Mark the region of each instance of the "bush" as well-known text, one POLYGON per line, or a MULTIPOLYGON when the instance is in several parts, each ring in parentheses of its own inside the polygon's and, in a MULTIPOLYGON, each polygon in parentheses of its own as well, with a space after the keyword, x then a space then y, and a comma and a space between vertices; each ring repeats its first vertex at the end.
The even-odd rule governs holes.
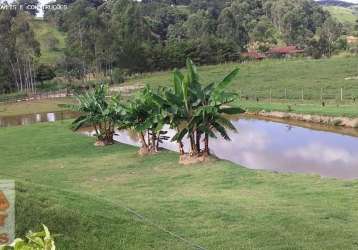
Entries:
POLYGON ((112 73, 112 81, 117 84, 123 83, 126 79, 126 72, 123 70, 119 68, 115 68, 112 73))
POLYGON ((56 75, 53 68, 51 66, 44 64, 40 64, 38 68, 37 69, 36 80, 40 82, 41 82, 42 85, 44 81, 51 80, 56 77, 56 75))
POLYGON ((42 83, 43 84, 37 86, 37 90, 41 91, 42 92, 56 91, 64 88, 65 86, 61 83, 55 80, 50 80, 52 81, 46 81, 42 83))
POLYGON ((14 242, 9 245, 5 246, 0 246, 0 250, 54 250, 56 249, 54 240, 50 233, 48 229, 44 224, 43 227, 43 231, 39 232, 33 232, 29 231, 26 235, 26 240, 19 239, 19 238, 14 240, 14 242))

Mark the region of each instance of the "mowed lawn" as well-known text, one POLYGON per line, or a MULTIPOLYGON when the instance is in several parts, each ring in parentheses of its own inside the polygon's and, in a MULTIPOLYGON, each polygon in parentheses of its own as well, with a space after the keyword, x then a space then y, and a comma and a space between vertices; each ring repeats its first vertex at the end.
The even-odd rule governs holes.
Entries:
POLYGON ((73 133, 69 129, 69 122, 48 123, 0 129, 0 179, 15 179, 17 183, 17 213, 16 226, 19 237, 28 229, 37 229, 40 223, 47 224, 54 234, 60 234, 56 239, 59 249, 190 249, 200 246, 207 249, 358 249, 358 181, 344 181, 297 174, 282 174, 250 170, 226 161, 215 160, 202 165, 182 166, 178 164, 178 157, 176 153, 166 151, 154 156, 142 157, 137 156, 137 148, 119 144, 103 148, 97 148, 93 146, 94 139, 73 133))
POLYGON ((66 110, 67 109, 61 105, 64 104, 69 104, 75 102, 74 98, 67 97, 65 98, 58 98, 26 101, 10 103, 0 103, 0 117, 5 116, 25 115, 27 114, 38 113, 53 112, 66 110))

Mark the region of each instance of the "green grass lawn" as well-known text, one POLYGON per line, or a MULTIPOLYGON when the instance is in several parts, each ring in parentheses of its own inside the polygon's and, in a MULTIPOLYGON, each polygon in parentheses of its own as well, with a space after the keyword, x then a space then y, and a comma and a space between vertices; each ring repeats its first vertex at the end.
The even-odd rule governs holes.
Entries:
POLYGON ((40 223, 45 223, 56 234, 61 234, 57 239, 58 249, 191 249, 189 241, 208 249, 354 249, 358 247, 358 181, 344 181, 297 174, 281 174, 250 170, 226 161, 215 161, 202 165, 182 166, 178 164, 178 154, 171 152, 163 152, 157 155, 142 158, 137 156, 137 148, 119 144, 103 148, 97 148, 93 146, 94 139, 73 133, 68 129, 69 121, 0 129, 0 179, 8 178, 17 180, 17 232, 20 236, 28 229, 37 229, 40 223), (180 240, 167 232, 182 236, 186 241, 180 240), (144 217, 137 217, 136 212, 144 217))
POLYGON ((264 110, 267 111, 276 111, 296 113, 305 114, 320 115, 336 117, 348 117, 353 118, 358 117, 358 103, 341 103, 327 102, 324 107, 319 102, 315 102, 303 101, 305 102, 297 101, 290 101, 274 100, 271 102, 268 100, 260 100, 259 102, 251 100, 247 101, 244 99, 237 101, 237 104, 243 106, 247 111, 252 112, 256 112, 264 110))
MULTIPOLYGON (((357 105, 353 103, 353 97, 357 98, 358 103, 358 57, 341 58, 340 56, 329 59, 316 60, 306 59, 276 60, 265 60, 261 62, 254 62, 243 64, 236 64, 234 63, 199 67, 199 72, 202 77, 202 81, 208 83, 219 80, 236 67, 241 69, 236 81, 232 84, 232 89, 243 96, 248 96, 251 101, 247 102, 243 102, 243 106, 252 109, 260 109, 287 110, 287 98, 292 105, 296 104, 296 111, 307 113, 337 115, 358 116, 357 105), (324 108, 321 107, 321 95, 328 105, 324 108), (274 103, 270 104, 268 100, 270 96, 270 92, 274 103), (342 87, 344 103, 340 102, 341 94, 342 87), (260 100, 260 103, 255 102, 257 96, 260 100), (303 90, 304 102, 301 101, 303 90)), ((127 82, 127 84, 148 84, 152 86, 172 86, 172 72, 170 71, 152 73, 143 75, 127 82)))
POLYGON ((63 50, 65 47, 65 34, 61 32, 55 27, 48 23, 42 20, 38 19, 34 19, 32 22, 32 27, 34 30, 36 37, 36 39, 40 42, 41 50, 41 54, 40 61, 41 63, 50 64, 55 64, 58 59, 63 55, 63 50), (46 40, 47 40, 49 35, 51 35, 56 38, 58 39, 59 43, 58 49, 56 50, 51 50, 45 45, 47 44, 46 40))
POLYGON ((65 104, 74 102, 74 99, 70 98, 55 98, 53 99, 45 99, 41 100, 27 101, 11 103, 6 103, 0 104, 0 117, 5 116, 10 116, 27 114, 38 113, 50 112, 66 110, 65 109, 64 107, 60 107, 59 104, 65 104))

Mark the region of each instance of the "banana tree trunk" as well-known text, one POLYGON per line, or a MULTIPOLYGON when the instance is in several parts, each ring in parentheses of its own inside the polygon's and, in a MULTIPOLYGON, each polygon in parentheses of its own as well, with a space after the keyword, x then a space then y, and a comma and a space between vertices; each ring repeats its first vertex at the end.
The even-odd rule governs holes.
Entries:
POLYGON ((184 155, 185 153, 184 149, 184 145, 183 145, 182 141, 180 141, 178 142, 179 146, 179 153, 180 155, 184 155))
POLYGON ((209 142, 209 134, 207 133, 205 133, 204 144, 205 142, 204 154, 206 155, 210 155, 209 142))
POLYGON ((190 154, 193 156, 197 155, 197 150, 195 140, 194 135, 192 132, 189 136, 190 142, 191 150, 190 154))
POLYGON ((139 136, 140 134, 140 138, 142 145, 142 147, 148 149, 148 146, 146 142, 145 137, 142 131, 141 133, 140 131, 139 136))
POLYGON ((201 151, 201 134, 202 136, 201 132, 196 132, 196 149, 197 153, 200 153, 201 151))
POLYGON ((157 138, 156 139, 156 134, 153 130, 152 133, 152 137, 151 150, 156 152, 157 150, 156 146, 156 142, 157 138))

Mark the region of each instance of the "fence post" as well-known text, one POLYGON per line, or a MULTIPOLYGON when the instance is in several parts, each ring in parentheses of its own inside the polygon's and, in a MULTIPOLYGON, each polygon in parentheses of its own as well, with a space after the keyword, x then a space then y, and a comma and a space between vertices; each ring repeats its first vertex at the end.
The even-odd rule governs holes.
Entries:
POLYGON ((301 100, 304 101, 304 90, 302 88, 301 93, 301 100))
POLYGON ((323 102, 323 88, 321 88, 321 92, 320 97, 321 102, 323 102))
POLYGON ((341 88, 341 103, 343 100, 343 88, 341 88))

